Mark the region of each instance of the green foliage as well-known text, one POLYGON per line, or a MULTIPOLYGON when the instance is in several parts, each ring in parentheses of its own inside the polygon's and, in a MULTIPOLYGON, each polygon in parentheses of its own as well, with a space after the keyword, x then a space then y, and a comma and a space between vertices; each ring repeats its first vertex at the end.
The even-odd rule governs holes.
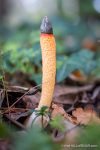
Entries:
POLYGON ((5 124, 0 122, 0 138, 11 138, 12 136, 12 132, 10 127, 9 127, 5 124))
POLYGON ((97 78, 100 79, 100 58, 98 58, 97 61, 97 66, 94 70, 93 69, 91 74, 97 78))
POLYGON ((2 81, 3 77, 2 71, 3 67, 2 69, 3 66, 2 61, 2 51, 0 51, 0 81, 2 81))
POLYGON ((0 82, 3 78, 2 75, 0 75, 0 82))
POLYGON ((80 11, 81 15, 87 15, 85 14, 90 15, 88 14, 93 15, 97 13, 94 9, 93 6, 93 2, 90 0, 84 0, 84 2, 80 0, 80 11))
POLYGON ((47 106, 43 106, 43 108, 42 106, 40 110, 34 110, 34 111, 36 115, 36 117, 34 119, 32 124, 34 125, 34 122, 36 118, 41 116, 42 119, 41 120, 42 128, 44 128, 43 119, 43 117, 48 115, 49 117, 49 113, 48 108, 47 106))
POLYGON ((24 73, 28 73, 27 72, 30 74, 34 73, 34 68, 33 66, 35 57, 37 57, 38 53, 33 52, 33 49, 14 49, 16 50, 12 50, 8 52, 5 52, 3 57, 5 61, 4 62, 4 69, 9 72, 9 68, 10 69, 10 73, 14 73, 15 72, 20 71, 24 73))
MULTIPOLYGON (((91 37, 95 39, 97 35, 97 33, 100 29, 99 23, 98 23, 93 26, 89 28, 87 23, 82 20, 81 20, 76 24, 72 23, 69 21, 63 18, 57 16, 52 19, 52 21, 54 30, 55 38, 56 36, 57 54, 57 82, 60 82, 67 78, 70 74, 72 72, 77 69, 79 69, 88 76, 91 75, 99 78, 100 76, 100 72, 99 61, 100 53, 95 53, 89 50, 83 49, 82 44, 83 39, 87 37, 91 37)), ((15 33, 9 35, 9 38, 6 37, 6 38, 0 45, 3 54, 2 55, 3 59, 1 64, 6 73, 13 74, 17 72, 21 72, 27 74, 29 78, 29 79, 34 81, 38 84, 42 83, 41 78, 42 80, 42 67, 41 62, 42 58, 41 57, 40 38, 39 27, 34 27, 34 25, 30 26, 22 26, 21 28, 17 29, 15 33)))
POLYGON ((21 133, 17 133, 13 128, 13 130, 3 123, 0 123, 0 138, 9 139, 12 143, 13 145, 11 150, 31 150, 35 149, 42 150, 53 150, 57 149, 59 150, 59 146, 58 146, 52 142, 51 138, 44 132, 44 133, 37 127, 35 127, 35 125, 33 129, 29 129, 26 133, 26 131, 22 133, 20 132, 21 133))
POLYGON ((42 106, 40 110, 33 110, 36 112, 37 116, 44 116, 48 114, 48 107, 46 106, 42 106))
POLYGON ((99 130, 100 126, 100 125, 96 124, 91 124, 87 126, 80 135, 77 139, 78 144, 83 144, 83 147, 78 147, 79 150, 85 150, 83 149, 90 150, 91 150, 92 147, 93 149, 98 150, 100 147, 100 128, 99 130), (93 147, 94 144, 95 147, 93 147), (88 147, 85 147, 86 146, 88 147))
POLYGON ((41 131, 36 127, 32 128, 34 129, 30 129, 26 132, 28 133, 22 133, 24 134, 19 137, 19 135, 17 139, 16 137, 16 141, 14 145, 13 150, 36 150, 34 149, 41 150, 55 150, 55 149, 59 150, 59 146, 58 146, 52 142, 52 141, 49 136, 45 133, 44 133, 41 131))
MULTIPOLYGON (((34 48, 28 49, 17 49, 8 51, 7 53, 6 49, 3 56, 3 67, 5 71, 10 73, 14 73, 19 71, 27 74, 27 72, 29 76, 30 74, 30 79, 36 81, 39 85, 41 82, 41 53, 40 49, 37 44, 33 47, 34 48), (35 66, 37 66, 37 71, 35 71, 35 66), (37 47, 37 50, 35 50, 35 46, 37 47)), ((98 64, 99 59, 94 59, 95 53, 92 52, 88 50, 83 49, 73 54, 73 53, 69 56, 61 55, 57 55, 57 82, 60 82, 70 75, 70 73, 77 69, 79 69, 84 72, 84 73, 88 75, 89 74, 95 74, 99 73, 98 68, 99 70, 99 62, 98 64), (94 69, 95 69, 94 73, 92 73, 94 69)))
POLYGON ((76 54, 73 54, 69 57, 60 57, 60 60, 58 62, 60 67, 58 68, 57 73, 57 80, 58 82, 63 80, 70 75, 71 71, 72 73, 73 71, 78 69, 83 71, 84 73, 88 75, 88 73, 89 75, 94 68, 95 70, 96 65, 97 65, 95 60, 93 58, 95 54, 92 52, 88 50, 82 49, 84 50, 79 50, 81 51, 74 53, 76 54), (62 64, 59 63, 61 62, 62 64), (64 58, 66 59, 63 59, 64 58))
POLYGON ((65 130, 64 124, 63 121, 63 117, 61 115, 57 115, 57 116, 53 118, 50 122, 51 127, 57 129, 62 132, 66 131, 65 130))

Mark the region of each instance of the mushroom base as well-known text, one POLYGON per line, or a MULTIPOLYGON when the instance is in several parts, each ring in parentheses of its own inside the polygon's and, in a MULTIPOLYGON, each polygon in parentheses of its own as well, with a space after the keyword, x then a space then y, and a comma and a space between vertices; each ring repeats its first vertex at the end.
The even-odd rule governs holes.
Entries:
POLYGON ((25 121, 25 124, 26 128, 30 128, 34 126, 39 126, 41 128, 45 128, 48 124, 50 120, 50 119, 48 115, 41 117, 43 116, 37 116, 36 112, 33 112, 29 118, 25 121))

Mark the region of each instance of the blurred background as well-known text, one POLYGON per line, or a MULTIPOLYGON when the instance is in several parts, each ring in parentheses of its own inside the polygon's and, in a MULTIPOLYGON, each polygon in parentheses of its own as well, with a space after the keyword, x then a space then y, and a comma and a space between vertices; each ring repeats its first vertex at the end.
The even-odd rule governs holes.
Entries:
MULTIPOLYGON (((71 74, 73 73, 73 75, 84 80, 84 77, 91 80, 100 78, 100 17, 100 0, 40 0, 42 1, 36 0, 0 0, 0 75, 1 80, 4 72, 5 72, 6 80, 14 85, 20 85, 31 86, 35 84, 41 84, 41 52, 39 40, 40 36, 40 24, 42 19, 45 15, 48 16, 52 23, 55 37, 56 37, 57 49, 57 83, 62 82, 66 82, 71 74)), ((85 81, 88 82, 88 80, 85 81)))

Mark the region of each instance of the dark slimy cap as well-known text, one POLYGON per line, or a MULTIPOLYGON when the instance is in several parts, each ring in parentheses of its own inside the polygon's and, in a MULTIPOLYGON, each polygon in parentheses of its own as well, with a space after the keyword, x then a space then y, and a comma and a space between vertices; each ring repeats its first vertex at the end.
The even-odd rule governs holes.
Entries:
POLYGON ((52 26, 50 22, 51 21, 49 21, 47 16, 46 15, 43 19, 40 27, 41 33, 53 34, 53 31, 52 26))

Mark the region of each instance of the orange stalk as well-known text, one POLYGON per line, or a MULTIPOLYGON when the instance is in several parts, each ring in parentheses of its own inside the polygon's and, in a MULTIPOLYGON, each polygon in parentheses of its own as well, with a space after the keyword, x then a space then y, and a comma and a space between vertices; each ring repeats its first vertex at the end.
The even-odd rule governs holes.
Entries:
MULTIPOLYGON (((42 79, 42 89, 41 98, 37 110, 41 109, 41 107, 46 106, 49 108, 51 105, 54 89, 55 84, 56 70, 56 45, 55 38, 53 34, 53 30, 51 24, 48 19, 49 18, 45 17, 44 18, 41 25, 41 26, 40 43, 42 55, 42 74, 43 72, 42 79)), ((26 127, 30 127, 32 125, 34 118, 36 118, 36 115, 34 111, 25 123, 26 127)), ((49 119, 48 115, 46 116, 44 116, 43 119, 44 126, 46 126, 48 123, 49 119)), ((35 123, 40 125, 41 127, 41 117, 42 116, 38 117, 37 118, 35 121, 35 123)))
POLYGON ((42 92, 40 102, 38 108, 42 108, 40 107, 45 106, 50 107, 52 100, 52 98, 54 90, 55 83, 56 71, 56 45, 55 38, 53 34, 52 28, 50 22, 49 22, 47 17, 45 17, 42 22, 41 29, 40 42, 42 54, 42 70, 43 74, 42 79, 42 92))

